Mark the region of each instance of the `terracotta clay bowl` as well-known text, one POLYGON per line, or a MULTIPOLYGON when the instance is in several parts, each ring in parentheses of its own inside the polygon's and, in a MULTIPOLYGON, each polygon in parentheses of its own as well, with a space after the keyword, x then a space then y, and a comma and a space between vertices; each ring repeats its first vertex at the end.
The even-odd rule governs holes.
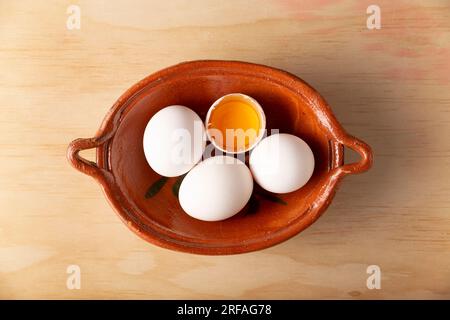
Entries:
POLYGON ((298 77, 283 71, 261 65, 232 61, 193 61, 176 65, 152 74, 127 90, 110 109, 96 135, 92 138, 74 140, 69 146, 67 153, 70 163, 78 170, 93 177, 101 184, 108 200, 125 224, 134 232, 145 240, 165 248, 197 254, 234 254, 257 250, 277 244, 297 234, 313 223, 330 204, 339 183, 345 175, 365 172, 372 165, 372 152, 367 144, 345 132, 332 113, 328 105, 318 92, 298 77), (313 150, 316 166, 312 177, 306 185, 297 191, 281 195, 268 194, 255 187, 255 193, 247 206, 232 218, 219 222, 206 222, 197 220, 184 213, 179 204, 176 193, 180 180, 176 178, 162 179, 147 164, 143 150, 143 133, 149 119, 159 110, 169 105, 178 104, 184 105, 194 110, 204 119, 211 104, 221 96, 235 92, 244 93, 256 99, 265 110, 268 129, 278 129, 282 132, 294 134, 306 141, 313 150), (358 163, 344 164, 344 147, 348 147, 359 153, 361 157, 358 163), (96 163, 80 158, 79 150, 96 148, 96 163))

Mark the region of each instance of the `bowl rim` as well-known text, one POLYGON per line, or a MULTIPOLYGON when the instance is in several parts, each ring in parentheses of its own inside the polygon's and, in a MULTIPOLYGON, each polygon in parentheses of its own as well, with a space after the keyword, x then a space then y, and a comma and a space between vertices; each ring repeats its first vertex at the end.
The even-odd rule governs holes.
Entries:
POLYGON ((90 138, 79 138, 70 143, 67 150, 67 157, 71 165, 76 169, 92 177, 100 184, 107 199, 122 221, 136 234, 145 240, 158 246, 178 251, 206 255, 218 255, 243 253, 263 249, 280 243, 294 236, 309 226, 320 217, 329 205, 334 196, 339 183, 345 175, 365 172, 372 166, 373 158, 371 148, 364 142, 348 134, 339 123, 333 114, 327 102, 315 89, 300 78, 286 71, 264 65, 247 62, 228 60, 196 60, 180 63, 156 72, 146 77, 132 86, 121 95, 107 113, 94 137, 90 138), (113 138, 121 120, 123 108, 128 101, 151 83, 158 84, 178 74, 185 76, 191 71, 195 74, 204 69, 215 70, 231 74, 230 70, 239 70, 240 74, 250 74, 286 87, 300 96, 311 106, 329 135, 329 151, 331 155, 331 162, 328 172, 323 178, 320 196, 316 196, 316 201, 302 214, 285 226, 261 239, 256 239, 252 241, 240 241, 235 244, 222 246, 216 244, 210 245, 207 241, 195 242, 155 223, 150 229, 130 213, 116 195, 121 193, 116 183, 110 167, 110 145, 109 141, 113 138), (360 155, 360 161, 344 165, 344 146, 352 149, 360 155), (79 155, 80 150, 96 148, 96 162, 90 161, 83 158, 79 155))

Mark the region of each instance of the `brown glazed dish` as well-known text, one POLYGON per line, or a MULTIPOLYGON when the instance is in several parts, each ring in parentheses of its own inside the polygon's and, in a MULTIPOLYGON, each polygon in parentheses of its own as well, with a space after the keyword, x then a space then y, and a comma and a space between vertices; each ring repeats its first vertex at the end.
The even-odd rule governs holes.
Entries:
POLYGON ((123 221, 130 229, 145 240, 165 248, 192 253, 213 255, 242 253, 269 247, 290 238, 309 226, 321 215, 331 202, 339 183, 345 175, 364 172, 370 168, 372 163, 372 152, 367 144, 345 132, 334 116, 325 100, 310 86, 298 77, 283 71, 262 65, 233 61, 193 61, 179 64, 154 73, 128 89, 117 101, 109 111, 95 137, 75 140, 68 147, 67 156, 73 167, 97 180, 101 185, 110 203, 123 221), (255 195, 246 207, 238 214, 229 219, 218 222, 207 222, 194 219, 183 212, 176 196, 177 178, 162 179, 147 164, 143 150, 143 133, 149 119, 159 110, 169 105, 180 104, 193 109, 204 120, 208 109, 215 100, 224 95, 233 92, 244 93, 256 99, 264 109, 267 120, 267 128, 297 135, 307 142, 313 151, 316 164, 313 176, 304 187, 294 192, 281 195, 265 194, 255 186, 255 195), (358 163, 344 164, 344 147, 348 147, 359 153, 361 159, 358 163), (96 148, 97 159, 95 163, 79 157, 79 150, 96 148))

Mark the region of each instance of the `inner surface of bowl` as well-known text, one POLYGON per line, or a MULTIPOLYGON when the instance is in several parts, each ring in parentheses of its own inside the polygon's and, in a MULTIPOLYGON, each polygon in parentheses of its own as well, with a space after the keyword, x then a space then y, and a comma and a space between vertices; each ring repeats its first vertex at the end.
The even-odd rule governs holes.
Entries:
POLYGON ((216 72, 203 72, 199 70, 188 75, 175 75, 165 81, 149 83, 124 104, 124 109, 116 132, 110 143, 108 150, 109 165, 116 183, 128 205, 128 214, 135 216, 141 226, 151 227, 156 224, 160 228, 176 235, 178 239, 216 246, 226 246, 264 238, 287 225, 307 212, 314 200, 313 191, 321 186, 320 182, 329 171, 330 158, 328 133, 320 122, 311 105, 300 95, 282 84, 250 75, 224 71, 216 72), (271 129, 275 129, 282 133, 289 133, 300 137, 311 147, 315 158, 315 170, 313 176, 305 186, 294 192, 273 197, 255 195, 256 203, 248 204, 240 213, 229 219, 218 222, 208 222, 197 220, 184 213, 173 190, 178 178, 170 178, 157 194, 147 199, 145 195, 150 186, 161 177, 152 170, 145 159, 143 148, 143 133, 148 122, 155 113, 166 106, 176 104, 187 106, 196 112, 204 121, 210 105, 221 96, 235 92, 246 94, 257 100, 264 110, 266 117, 266 124, 269 134, 271 129))

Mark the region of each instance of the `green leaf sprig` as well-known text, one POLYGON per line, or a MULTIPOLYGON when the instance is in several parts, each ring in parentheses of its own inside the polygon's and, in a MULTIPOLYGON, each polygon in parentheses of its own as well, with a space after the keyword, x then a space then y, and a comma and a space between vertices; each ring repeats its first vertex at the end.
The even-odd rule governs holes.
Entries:
POLYGON ((150 186, 145 194, 145 198, 147 199, 152 197, 154 196, 161 190, 168 180, 168 178, 166 177, 162 177, 157 180, 150 186))

